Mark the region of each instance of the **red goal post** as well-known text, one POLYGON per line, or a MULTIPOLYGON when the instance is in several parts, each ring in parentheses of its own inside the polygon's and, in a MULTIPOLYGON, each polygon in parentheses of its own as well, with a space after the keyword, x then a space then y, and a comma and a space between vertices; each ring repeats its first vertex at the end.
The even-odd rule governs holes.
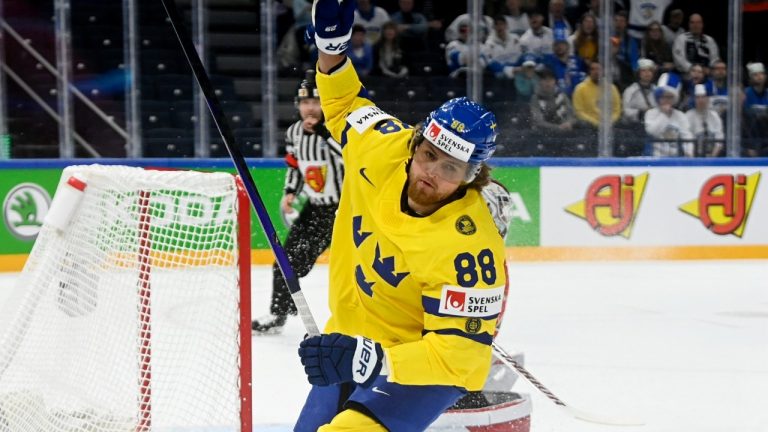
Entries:
POLYGON ((148 170, 134 167, 89 165, 65 168, 54 199, 15 290, 21 295, 10 314, 9 325, 0 328, 0 431, 144 431, 157 430, 194 431, 251 431, 250 204, 240 180, 227 173, 148 170))

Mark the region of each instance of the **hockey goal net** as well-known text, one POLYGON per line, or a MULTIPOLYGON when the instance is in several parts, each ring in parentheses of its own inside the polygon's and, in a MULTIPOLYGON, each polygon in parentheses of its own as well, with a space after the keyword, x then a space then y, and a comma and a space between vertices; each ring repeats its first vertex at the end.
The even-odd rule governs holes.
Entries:
POLYGON ((9 325, 0 328, 0 432, 61 431, 251 431, 250 358, 250 223, 248 199, 238 181, 231 174, 182 171, 160 171, 129 167, 95 165, 66 167, 38 238, 15 289, 22 292, 9 325))

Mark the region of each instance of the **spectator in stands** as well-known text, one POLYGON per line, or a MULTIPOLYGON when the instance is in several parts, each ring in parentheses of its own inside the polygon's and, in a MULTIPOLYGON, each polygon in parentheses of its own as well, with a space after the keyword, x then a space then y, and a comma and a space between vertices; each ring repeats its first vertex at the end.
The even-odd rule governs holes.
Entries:
POLYGON ((648 28, 652 22, 662 22, 665 11, 674 0, 644 0, 642 1, 632 1, 629 6, 628 21, 628 32, 629 36, 635 39, 639 42, 644 38, 648 28))
POLYGON ((600 5, 602 0, 589 0, 587 8, 584 12, 585 14, 588 13, 594 16, 596 21, 596 25, 598 29, 604 29, 601 20, 601 9, 600 5))
POLYGON ((622 97, 623 115, 623 121, 629 125, 638 125, 642 124, 645 114, 650 109, 657 106, 654 94, 655 87, 654 78, 656 70, 656 65, 652 60, 643 58, 638 61, 637 81, 624 90, 622 97))
MULTIPOLYGON (((471 24, 471 18, 469 14, 465 13, 460 15, 453 20, 446 29, 445 34, 445 40, 448 42, 452 42, 460 37, 460 30, 463 25, 469 27, 471 24)), ((493 26, 493 19, 487 15, 483 15, 480 20, 480 34, 481 40, 485 40, 490 33, 493 26)))
POLYGON ((550 0, 548 7, 548 19, 547 23, 549 28, 552 29, 554 38, 567 38, 573 33, 573 29, 565 16, 565 0, 550 0))
POLYGON ((642 58, 653 60, 657 66, 660 73, 669 71, 675 69, 671 46, 666 41, 664 37, 661 24, 656 21, 652 21, 648 26, 645 34, 641 42, 640 54, 642 58))
POLYGON ((635 78, 635 73, 628 63, 620 61, 618 53, 620 49, 620 40, 616 37, 611 37, 611 51, 612 73, 612 82, 618 87, 619 92, 623 92, 626 88, 632 84, 635 78))
POLYGON ((768 156, 768 91, 766 88, 766 73, 763 63, 756 62, 747 64, 750 85, 745 90, 744 108, 743 112, 744 120, 745 151, 746 155, 753 157, 764 157, 768 156))
POLYGON ((728 102, 727 64, 722 60, 717 60, 710 66, 710 77, 712 85, 711 92, 709 99, 710 103, 710 107, 716 111, 722 118, 727 110, 728 102))
POLYGON ((509 31, 515 34, 519 37, 530 28, 529 18, 527 13, 522 11, 521 6, 521 0, 506 0, 505 6, 506 8, 504 15, 507 21, 509 31))
POLYGON ((585 13, 581 18, 578 28, 575 33, 568 38, 570 46, 570 51, 579 57, 587 66, 593 61, 598 61, 599 41, 599 36, 597 26, 597 21, 595 16, 589 13, 585 13))
MULTIPOLYGON (((573 105, 575 114, 582 124, 595 128, 599 127, 601 119, 601 106, 602 78, 603 72, 602 65, 596 61, 590 64, 589 74, 588 78, 576 86, 573 95, 573 105)), ((612 108, 611 117, 611 122, 614 123, 621 117, 621 98, 617 86, 612 84, 611 89, 612 108)))
POLYGON ((697 14, 692 14, 689 18, 689 31, 677 36, 673 45, 673 54, 675 63, 677 70, 683 73, 687 73, 693 64, 699 64, 705 66, 705 73, 708 73, 707 67, 719 58, 719 52, 717 44, 713 38, 703 33, 704 24, 701 15, 697 14))
POLYGON ((504 16, 499 15, 494 18, 494 32, 487 39, 483 45, 482 50, 482 57, 487 69, 498 78, 504 78, 511 79, 514 75, 515 66, 517 65, 522 52, 518 36, 508 31, 507 21, 504 16))
POLYGON ((695 141, 695 154, 700 156, 717 157, 722 153, 724 136, 722 121, 718 113, 710 108, 710 103, 706 88, 702 83, 695 86, 694 94, 695 96, 695 108, 688 111, 685 114, 688 120, 693 137, 695 141))
POLYGON ((684 13, 682 9, 674 9, 670 11, 667 24, 662 26, 665 40, 670 47, 672 47, 676 38, 685 32, 683 27, 684 17, 684 13))
POLYGON ((540 12, 533 11, 529 16, 530 20, 530 28, 521 36, 520 41, 522 48, 523 54, 529 56, 534 56, 536 63, 541 62, 544 56, 552 53, 552 47, 554 39, 552 30, 544 25, 543 16, 540 12))
POLYGON ((615 13, 613 18, 614 28, 614 32, 613 36, 619 38, 618 50, 615 56, 619 64, 626 65, 634 72, 637 68, 637 62, 640 57, 640 49, 638 40, 629 36, 627 29, 627 12, 622 10, 615 13))
POLYGON ((304 28, 312 22, 311 14, 312 4, 312 0, 292 0, 292 8, 295 22, 295 26, 299 28, 304 28))
POLYGON ((423 13, 427 20, 428 27, 427 36, 427 46, 429 51, 437 51, 442 48, 445 40, 443 27, 444 28, 446 20, 445 17, 449 15, 448 9, 441 5, 439 6, 435 3, 439 0, 424 0, 420 1, 421 7, 419 10, 423 13))
POLYGON ((675 88, 663 85, 654 90, 657 103, 657 107, 651 109, 646 112, 644 122, 646 131, 651 141, 651 155, 657 157, 694 156, 694 145, 692 141, 693 136, 686 115, 681 111, 675 108, 679 95, 675 88))
POLYGON ((354 15, 354 23, 363 26, 366 31, 366 36, 371 46, 377 42, 381 34, 381 27, 387 22, 391 21, 389 14, 385 9, 374 4, 374 0, 357 0, 357 9, 354 15))
POLYGON ((712 92, 713 83, 708 78, 702 65, 698 64, 693 64, 689 70, 688 79, 683 79, 683 83, 680 103, 678 104, 679 109, 686 111, 693 108, 695 105, 695 99, 694 92, 696 85, 700 84, 705 85, 709 94, 713 93, 712 92))
POLYGON ((397 24, 397 28, 399 36, 406 50, 411 53, 422 51, 426 48, 427 32, 429 26, 426 17, 422 14, 414 11, 414 0, 398 0, 398 5, 399 9, 391 15, 392 21, 397 24))
POLYGON ((553 53, 545 55, 542 64, 550 70, 554 75, 559 89, 569 97, 571 97, 576 86, 585 79, 587 75, 588 67, 581 57, 571 53, 569 42, 563 39, 553 41, 553 53))
POLYGON ((398 25, 393 22, 387 22, 382 27, 382 35, 380 39, 374 47, 374 54, 375 70, 382 75, 390 77, 399 78, 407 76, 409 72, 408 68, 404 65, 404 55, 401 42, 398 31, 398 25))
POLYGON ((565 15, 567 20, 571 23, 577 23, 580 17, 584 12, 585 8, 582 3, 585 3, 584 0, 565 0, 565 15))
POLYGON ((522 64, 521 70, 515 74, 514 79, 515 88, 517 96, 517 100, 523 102, 529 102, 534 94, 539 79, 536 70, 537 63, 533 60, 524 60, 522 64))
POLYGON ((559 90, 554 74, 549 69, 545 68, 539 72, 539 80, 538 85, 530 103, 533 129, 543 131, 548 135, 556 135, 570 131, 573 127, 575 120, 571 103, 567 95, 559 90))
POLYGON ((352 29, 352 33, 348 48, 346 53, 353 65, 359 76, 365 76, 369 75, 373 68, 374 64, 373 53, 373 49, 366 37, 366 28, 359 24, 355 24, 352 29))
POLYGON ((469 49, 468 42, 470 38, 470 26, 467 24, 462 24, 458 30, 458 38, 448 43, 445 48, 446 62, 450 73, 453 73, 467 66, 469 59, 469 49))

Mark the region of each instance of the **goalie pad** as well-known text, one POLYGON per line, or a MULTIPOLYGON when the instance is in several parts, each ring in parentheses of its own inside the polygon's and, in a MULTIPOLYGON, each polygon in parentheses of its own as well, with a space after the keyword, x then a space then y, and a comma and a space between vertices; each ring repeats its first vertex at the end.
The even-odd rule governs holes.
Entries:
MULTIPOLYGON (((494 355, 490 371, 482 391, 470 392, 442 415, 430 426, 429 431, 514 432, 529 432, 532 407, 529 395, 510 391, 517 379, 517 373, 510 368, 494 355)), ((521 366, 524 362, 524 354, 516 353, 511 356, 521 366)))
POLYGON ((443 431, 500 432, 530 432, 531 401, 529 395, 510 392, 483 392, 471 392, 455 406, 445 412, 430 426, 429 430, 434 432, 443 431), (462 404, 466 407, 458 407, 462 404))

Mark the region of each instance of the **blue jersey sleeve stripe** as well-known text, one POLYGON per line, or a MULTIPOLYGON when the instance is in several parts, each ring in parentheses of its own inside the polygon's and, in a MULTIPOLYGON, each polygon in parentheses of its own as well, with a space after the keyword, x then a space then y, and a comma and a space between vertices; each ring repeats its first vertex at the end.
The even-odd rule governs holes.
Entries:
POLYGON ((357 96, 363 98, 370 100, 371 100, 368 90, 363 86, 361 86, 357 96))
POLYGON ((342 130, 341 139, 339 143, 340 147, 343 148, 347 143, 348 139, 347 134, 350 128, 351 128, 351 123, 347 122, 343 131, 342 130))
POLYGON ((475 342, 490 346, 493 341, 493 336, 487 333, 475 334, 470 334, 465 332, 458 329, 440 329, 436 330, 422 330, 422 337, 428 333, 433 333, 441 335, 451 335, 463 337, 471 340, 475 342))
MULTIPOLYGON (((426 296, 422 296, 422 305, 424 309, 425 313, 435 316, 440 317, 460 317, 459 315, 439 313, 439 309, 440 303, 440 299, 438 299, 426 296)), ((478 317, 485 320, 496 319, 499 314, 494 314, 486 316, 478 317)))

